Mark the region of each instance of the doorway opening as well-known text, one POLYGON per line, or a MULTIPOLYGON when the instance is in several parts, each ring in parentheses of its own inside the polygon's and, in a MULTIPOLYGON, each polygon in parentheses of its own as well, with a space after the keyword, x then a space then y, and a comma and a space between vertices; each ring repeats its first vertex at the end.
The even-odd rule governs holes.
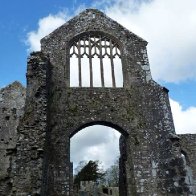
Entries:
POLYGON ((115 129, 109 126, 99 125, 92 125, 94 126, 89 126, 82 129, 70 138, 70 160, 73 164, 73 190, 76 195, 80 192, 91 192, 102 193, 106 191, 112 195, 119 191, 119 159, 120 155, 119 146, 119 140, 121 133, 115 129), (90 167, 91 163, 95 163, 98 167, 97 168, 98 173, 104 174, 101 176, 97 176, 97 178, 92 178, 90 177, 97 174, 93 173, 88 175, 87 176, 88 171, 89 173, 93 170, 90 171, 86 168, 90 167), (78 178, 80 182, 78 184, 78 178))

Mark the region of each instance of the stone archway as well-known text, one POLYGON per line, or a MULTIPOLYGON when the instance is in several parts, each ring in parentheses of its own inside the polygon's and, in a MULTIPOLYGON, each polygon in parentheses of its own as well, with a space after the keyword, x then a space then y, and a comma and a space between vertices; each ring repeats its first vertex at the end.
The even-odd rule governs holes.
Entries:
MULTIPOLYGON (((119 150, 119 154, 120 156, 118 157, 119 167, 119 174, 118 172, 119 178, 119 186, 120 195, 127 195, 126 192, 126 172, 125 168, 126 158, 126 140, 128 137, 128 136, 127 132, 117 125, 110 122, 106 122, 102 121, 103 122, 93 122, 85 124, 79 127, 74 131, 72 132, 73 134, 72 133, 70 139, 71 141, 73 137, 79 133, 84 131, 90 135, 87 136, 85 133, 85 138, 87 137, 92 137, 93 132, 97 131, 96 136, 96 137, 100 138, 98 139, 99 141, 101 137, 104 138, 106 137, 104 136, 112 132, 113 133, 114 131, 119 133, 120 135, 121 133, 120 139, 117 146, 114 146, 114 143, 113 146, 114 148, 118 148, 119 150), (101 135, 97 132, 100 130, 103 135, 101 135), (96 130, 90 130, 91 126, 92 128, 96 128, 96 130), (104 129, 105 132, 101 131, 101 129, 104 129), (98 124, 99 128, 96 127, 98 124), (108 128, 109 128, 109 130, 105 130, 108 128), (86 129, 88 128, 89 130, 86 129)), ((74 179, 70 178, 70 187, 72 187, 72 184, 73 180, 74 179)), ((104 160, 97 158, 93 159, 90 160, 100 160, 101 162, 104 160)), ((109 153, 108 155, 113 157, 114 159, 114 154, 109 153)), ((77 137, 77 142, 80 141, 77 137)), ((77 150, 82 150, 82 145, 80 149, 77 150)), ((84 137, 82 137, 82 142, 84 139, 84 137)), ((91 143, 92 146, 92 140, 90 143, 91 143)), ((70 161, 71 165, 73 164, 70 161)), ((105 140, 106 139, 102 140, 105 141, 105 140)), ((103 150, 104 149, 100 150, 103 151, 103 150)), ((70 188, 71 190, 73 189, 71 188, 70 188)), ((71 156, 71 151, 70 154, 71 156)))
POLYGON ((126 129, 125 131, 122 127, 115 123, 108 121, 89 121, 91 122, 86 121, 88 122, 83 123, 77 127, 73 127, 75 128, 71 129, 70 134, 70 138, 74 136, 76 133, 85 128, 88 127, 95 125, 101 125, 112 128, 119 132, 120 133, 125 137, 128 137, 128 133, 126 129))
MULTIPOLYGON (((120 158, 121 163, 121 167, 120 172, 121 176, 120 178, 121 182, 119 187, 121 192, 126 193, 127 188, 131 192, 135 192, 135 186, 133 186, 134 182, 133 183, 134 178, 128 179, 128 176, 133 176, 133 173, 132 155, 131 151, 125 145, 129 138, 127 130, 126 130, 117 124, 110 121, 99 120, 91 121, 90 122, 88 118, 83 124, 80 124, 81 121, 76 122, 73 126, 73 123, 67 130, 63 132, 63 127, 62 129, 63 124, 61 124, 61 133, 59 133, 59 126, 55 127, 58 132, 56 135, 53 131, 54 136, 49 136, 48 143, 49 144, 48 149, 47 155, 48 163, 46 167, 50 168, 50 172, 52 172, 52 176, 49 172, 43 176, 48 176, 47 182, 48 182, 46 187, 47 191, 45 194, 51 195, 55 194, 59 194, 59 190, 67 191, 67 195, 68 194, 72 195, 73 178, 72 177, 72 165, 70 162, 70 138, 79 131, 86 127, 98 124, 108 126, 114 128, 120 132, 123 136, 124 140, 121 140, 121 145, 120 147, 122 156, 120 158), (123 182, 126 182, 129 181, 130 186, 125 185, 123 182), (129 161, 127 161, 127 151, 129 151, 128 156, 129 161), (61 187, 67 187, 67 190, 64 188, 61 187), (70 133, 69 135, 66 133, 70 133), (55 177, 54 175, 55 172, 55 177)), ((101 119, 101 115, 96 117, 101 119)))

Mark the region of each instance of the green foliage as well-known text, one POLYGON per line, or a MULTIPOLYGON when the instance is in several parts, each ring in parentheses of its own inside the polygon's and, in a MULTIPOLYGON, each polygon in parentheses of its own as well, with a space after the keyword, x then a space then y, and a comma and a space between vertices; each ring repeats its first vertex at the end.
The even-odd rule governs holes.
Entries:
MULTIPOLYGON (((91 160, 83 166, 80 170, 80 172, 79 170, 76 176, 75 175, 74 184, 80 185, 80 181, 96 181, 100 180, 104 177, 105 173, 99 168, 99 161, 93 161, 91 160)), ((79 163, 83 164, 86 162, 81 162, 79 163)), ((79 167, 80 169, 80 166, 79 167)))

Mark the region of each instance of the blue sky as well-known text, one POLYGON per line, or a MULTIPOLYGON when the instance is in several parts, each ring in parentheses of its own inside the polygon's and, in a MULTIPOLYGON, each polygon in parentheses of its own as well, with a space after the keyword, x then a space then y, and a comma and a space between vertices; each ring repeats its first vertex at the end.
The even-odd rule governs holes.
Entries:
POLYGON ((51 0, 49 1, 45 0, 32 0, 28 1, 24 0, 2 0, 0 8, 0 19, 1 17, 0 24, 0 52, 1 56, 0 61, 0 69, 1 67, 0 76, 0 87, 4 86, 15 80, 18 80, 25 84, 26 60, 28 55, 27 50, 27 45, 25 44, 27 33, 37 28, 37 24, 40 18, 42 18, 50 14, 55 14, 61 10, 67 9, 71 10, 70 11, 74 9, 74 1, 70 1, 58 0, 59 1, 51 0))
MULTIPOLYGON (((39 50, 39 40, 46 35, 82 10, 90 7, 99 8, 110 17, 149 42, 148 49, 149 60, 153 77, 156 81, 170 90, 170 101, 177 133, 196 133, 196 40, 196 0, 100 0, 87 0, 83 1, 77 0, 11 0, 1 0, 0 13, 0 88, 5 86, 16 80, 20 81, 23 85, 27 84, 25 79, 27 58, 30 51, 39 50)), ((76 151, 79 150, 75 146, 76 151)), ((97 136, 93 138, 96 140, 97 136)))

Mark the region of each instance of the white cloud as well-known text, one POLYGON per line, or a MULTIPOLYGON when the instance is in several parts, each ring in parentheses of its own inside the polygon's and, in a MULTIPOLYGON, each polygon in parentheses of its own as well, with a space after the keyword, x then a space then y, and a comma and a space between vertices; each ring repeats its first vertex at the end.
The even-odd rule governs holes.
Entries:
POLYGON ((39 51, 40 49, 40 41, 43 37, 47 35, 60 26, 66 22, 66 20, 70 17, 63 12, 59 12, 58 14, 54 15, 50 15, 39 20, 38 25, 38 29, 34 31, 29 32, 27 35, 27 41, 26 41, 30 51, 39 51))
POLYGON ((155 80, 161 80, 169 82, 177 82, 189 79, 196 79, 196 54, 195 56, 196 41, 195 37, 196 33, 196 0, 164 0, 142 1, 139 3, 135 0, 117 0, 112 4, 105 8, 106 14, 117 21, 121 24, 148 41, 149 43, 148 47, 149 59, 150 61, 152 74, 155 80))
MULTIPOLYGON (((49 34, 62 25, 73 16, 69 14, 68 13, 65 9, 64 11, 61 11, 54 15, 50 14, 49 15, 45 17, 40 19, 38 23, 38 29, 30 32, 27 34, 26 43, 28 47, 28 51, 39 51, 41 48, 40 41, 41 39, 49 34)), ((73 15, 76 15, 83 11, 86 8, 84 4, 81 4, 75 9, 73 15)))
POLYGON ((114 163, 115 160, 118 155, 119 157, 119 141, 120 133, 117 131, 109 127, 99 125, 95 125, 95 126, 88 127, 82 130, 75 135, 71 138, 71 160, 74 164, 74 168, 81 160, 100 160, 105 168, 107 168, 114 163))
POLYGON ((170 100, 171 108, 172 110, 175 127, 176 133, 179 134, 192 133, 196 134, 196 124, 195 120, 196 114, 196 107, 190 107, 185 110, 183 110, 182 106, 178 102, 171 99, 170 100))

